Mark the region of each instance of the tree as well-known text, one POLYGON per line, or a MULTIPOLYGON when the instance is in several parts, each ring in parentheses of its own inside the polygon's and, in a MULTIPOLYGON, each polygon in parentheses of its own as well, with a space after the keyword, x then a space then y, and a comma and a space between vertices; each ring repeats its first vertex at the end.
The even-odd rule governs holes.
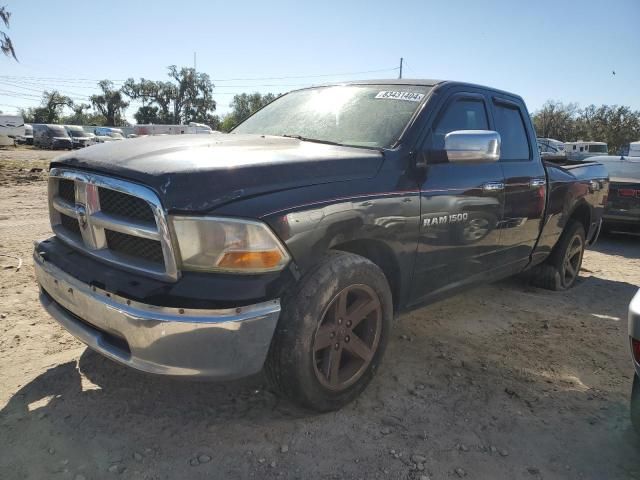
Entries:
POLYGON ((233 99, 230 105, 233 111, 224 118, 220 127, 222 131, 227 132, 254 113, 278 97, 279 94, 268 93, 263 95, 257 92, 252 94, 242 93, 244 94, 234 95, 233 99))
MULTIPOLYGON (((11 56, 17 61, 18 61, 13 44, 6 32, 0 30, 0 51, 7 56, 11 56)), ((10 27, 10 22, 11 14, 6 8, 6 6, 2 6, 0 9, 0 19, 7 29, 10 27)))
POLYGON ((50 92, 46 91, 43 94, 40 106, 21 110, 21 114, 26 122, 31 123, 59 123, 65 106, 70 106, 74 104, 68 96, 63 95, 56 90, 50 92))
POLYGON ((89 112, 91 105, 84 103, 74 103, 69 106, 73 112, 72 114, 61 118, 61 122, 68 125, 106 125, 106 119, 103 115, 93 112, 89 112))
POLYGON ((580 110, 576 104, 564 104, 560 102, 547 101, 539 111, 535 112, 532 118, 538 136, 555 138, 564 141, 576 141, 580 140, 593 141, 602 141, 608 144, 610 152, 617 153, 621 147, 640 138, 640 111, 634 111, 627 106, 590 105, 580 110))
POLYGON ((546 138, 552 138, 564 140, 571 137, 574 133, 575 127, 575 119, 579 112, 578 105, 574 103, 565 104, 557 101, 548 100, 541 109, 534 114, 532 119, 538 136, 546 138))
POLYGON ((125 101, 122 93, 119 89, 115 89, 112 81, 108 80, 101 80, 98 84, 103 93, 91 96, 90 100, 93 106, 99 113, 105 117, 106 125, 117 126, 126 123, 124 116, 125 109, 129 106, 129 102, 125 101))
POLYGON ((578 138, 591 139, 606 142, 611 153, 618 152, 622 146, 640 138, 640 111, 632 111, 630 107, 614 105, 613 106, 603 105, 599 107, 591 105, 582 110, 576 121, 576 132, 578 138))
POLYGON ((192 68, 178 68, 174 65, 168 67, 168 75, 172 81, 153 81, 142 78, 137 83, 133 78, 129 78, 123 86, 122 92, 130 98, 136 100, 140 100, 142 104, 134 116, 139 123, 184 124, 192 121, 207 124, 213 126, 219 124, 219 119, 214 114, 216 107, 216 103, 212 96, 214 86, 207 74, 202 72, 197 72, 192 68))

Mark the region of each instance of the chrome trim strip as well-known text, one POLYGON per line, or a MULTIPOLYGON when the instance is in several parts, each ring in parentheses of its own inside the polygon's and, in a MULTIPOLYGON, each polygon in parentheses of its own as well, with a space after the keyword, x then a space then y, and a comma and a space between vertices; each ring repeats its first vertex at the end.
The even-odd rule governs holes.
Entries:
POLYGON ((160 235, 155 228, 150 228, 148 224, 133 221, 100 212, 92 214, 91 218, 92 224, 100 226, 107 229, 127 234, 133 236, 156 240, 161 240, 160 235))
POLYGON ((57 211, 73 218, 77 218, 77 214, 76 212, 75 205, 73 205, 68 202, 60 197, 54 197, 52 201, 52 205, 57 211))
POLYGON ((49 208, 51 225, 54 233, 71 246, 98 259, 115 264, 124 269, 169 281, 176 281, 180 275, 168 225, 166 214, 156 194, 147 187, 111 177, 65 168, 53 168, 50 173, 49 184, 49 208), (162 247, 164 264, 162 269, 143 259, 124 258, 108 249, 104 232, 105 228, 130 235, 159 241, 162 247), (139 198, 147 202, 153 213, 156 225, 155 229, 146 224, 106 214, 100 208, 98 188, 110 189, 139 198), (73 239, 60 228, 60 213, 71 216, 80 222, 82 237, 82 242, 73 239), (58 196, 58 182, 60 178, 74 181, 75 187, 76 202, 73 206, 58 196))

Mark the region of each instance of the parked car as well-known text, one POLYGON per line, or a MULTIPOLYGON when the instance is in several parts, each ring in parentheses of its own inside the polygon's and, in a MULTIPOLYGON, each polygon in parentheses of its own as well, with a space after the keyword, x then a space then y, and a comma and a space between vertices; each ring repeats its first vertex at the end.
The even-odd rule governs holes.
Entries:
POLYGON ((95 138, 95 134, 86 131, 80 126, 69 125, 65 125, 65 128, 73 143, 73 148, 81 148, 89 146, 98 143, 95 138))
POLYGON ((94 131, 96 138, 96 143, 103 143, 113 141, 118 141, 126 139, 122 130, 117 128, 109 127, 96 127, 94 131))
POLYGON ((632 360, 635 371, 632 388, 630 407, 632 423, 637 433, 640 435, 640 289, 631 302, 629 308, 629 313, 628 326, 632 360))
POLYGON ((23 117, 18 115, 0 115, 0 146, 12 146, 16 144, 17 138, 24 135, 25 130, 23 117))
POLYGON ((582 141, 578 141, 576 142, 569 142, 565 143, 566 158, 570 160, 583 160, 595 156, 608 155, 608 146, 605 142, 582 141))
POLYGON ((24 134, 16 136, 16 143, 26 145, 33 145, 33 129, 32 125, 28 124, 24 124, 24 134))
POLYGON ((67 149, 71 150, 73 147, 73 143, 63 125, 43 124, 33 124, 33 130, 34 146, 39 148, 50 149, 67 149))
POLYGON ((607 170, 610 177, 610 186, 607 206, 603 216, 603 229, 610 230, 640 232, 640 158, 636 157, 601 156, 597 157, 591 157, 587 160, 601 163, 607 170))
POLYGON ((549 138, 537 138, 537 141, 541 156, 543 160, 562 160, 566 159, 565 144, 561 141, 549 138))
POLYGON ((607 170, 596 162, 566 166, 543 163, 538 152, 534 128, 522 98, 499 90, 459 82, 399 80, 359 82, 302 89, 283 95, 244 121, 229 134, 217 134, 215 140, 197 135, 149 137, 83 150, 59 157, 51 163, 49 190, 50 215, 54 236, 35 245, 34 256, 43 307, 77 338, 111 359, 146 372, 223 380, 253 374, 264 368, 274 388, 305 407, 321 411, 336 410, 359 395, 376 372, 393 329, 393 316, 473 286, 529 270, 536 285, 555 290, 570 288, 578 277, 585 247, 596 239, 608 190, 607 170))

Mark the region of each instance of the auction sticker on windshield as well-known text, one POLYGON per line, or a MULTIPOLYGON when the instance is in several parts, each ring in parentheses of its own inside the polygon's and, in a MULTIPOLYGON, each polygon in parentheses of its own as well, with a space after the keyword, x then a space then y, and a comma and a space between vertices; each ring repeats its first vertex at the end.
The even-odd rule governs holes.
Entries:
POLYGON ((375 97, 375 99, 392 99, 419 102, 424 98, 425 94, 421 93, 412 92, 392 91, 380 91, 375 97))

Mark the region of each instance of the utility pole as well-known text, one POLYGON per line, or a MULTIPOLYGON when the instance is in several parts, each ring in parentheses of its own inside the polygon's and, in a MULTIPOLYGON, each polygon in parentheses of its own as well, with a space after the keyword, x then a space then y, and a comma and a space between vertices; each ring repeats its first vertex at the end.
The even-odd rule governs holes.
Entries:
POLYGON ((402 79, 403 63, 403 59, 401 56, 400 60, 399 73, 399 79, 402 79))

